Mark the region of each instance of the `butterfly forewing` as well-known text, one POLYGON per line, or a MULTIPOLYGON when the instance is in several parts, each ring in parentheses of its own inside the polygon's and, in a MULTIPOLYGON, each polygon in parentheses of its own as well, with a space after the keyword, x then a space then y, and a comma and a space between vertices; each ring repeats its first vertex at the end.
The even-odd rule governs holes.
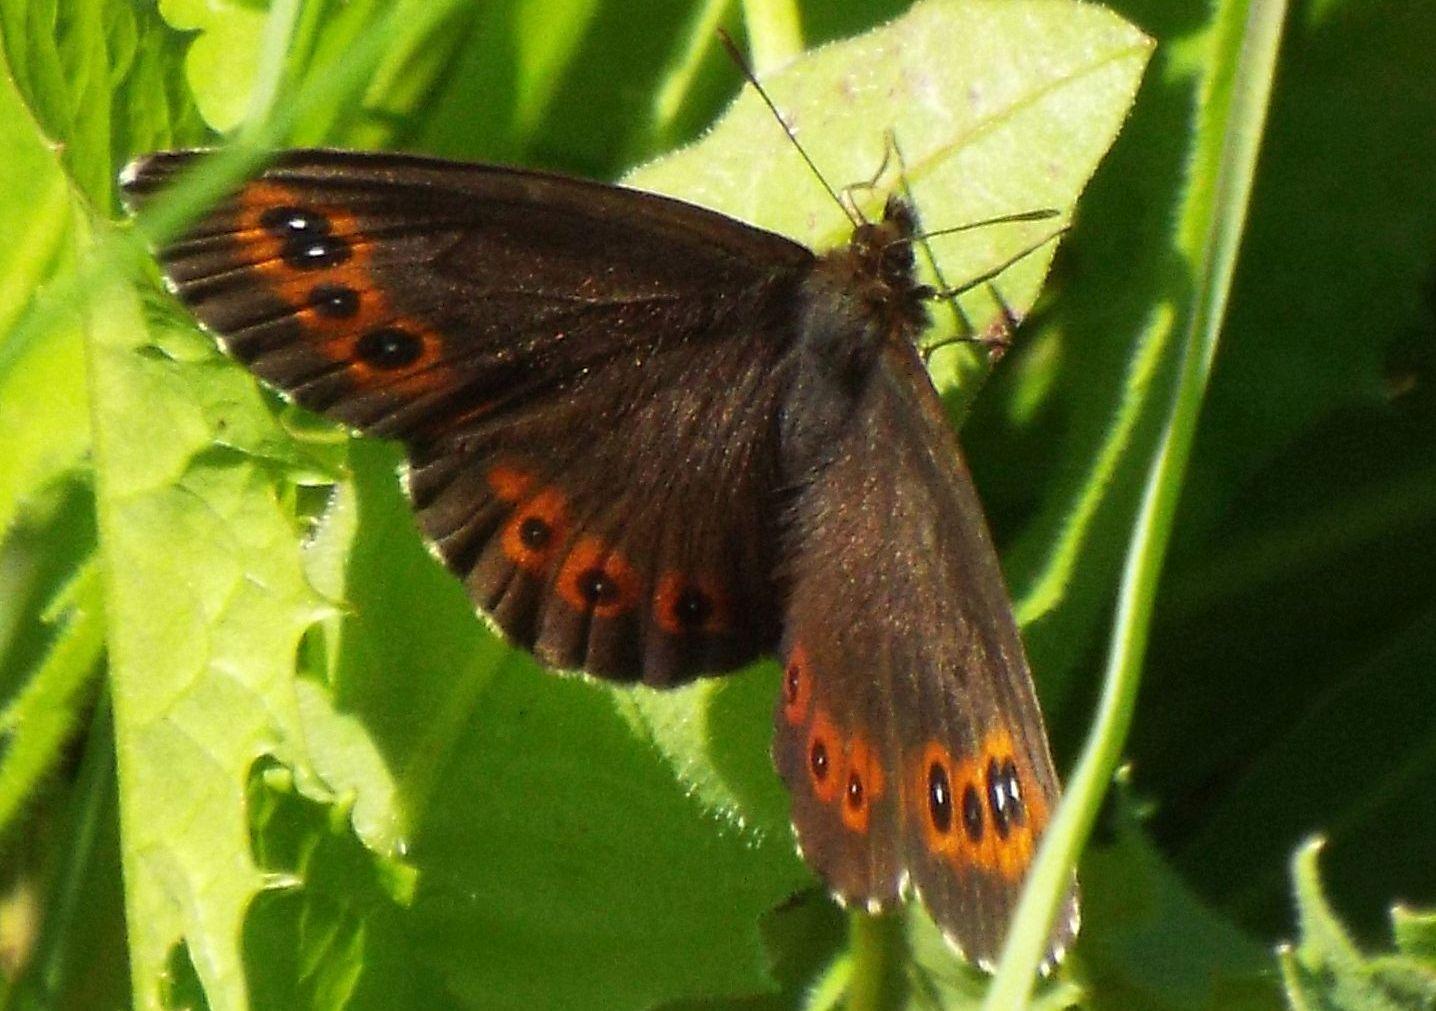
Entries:
MULTIPOLYGON (((412 463, 410 486, 420 524, 476 601, 513 638, 551 665, 661 684, 731 669, 775 647, 780 609, 773 586, 779 510, 773 425, 784 390, 794 288, 814 257, 795 243, 693 206, 636 191, 532 172, 393 155, 297 150, 240 189, 160 254, 166 274, 182 299, 240 361, 300 403, 361 430, 405 441, 412 463)), ((143 201, 198 159, 190 152, 153 155, 131 166, 124 183, 130 200, 143 201)))

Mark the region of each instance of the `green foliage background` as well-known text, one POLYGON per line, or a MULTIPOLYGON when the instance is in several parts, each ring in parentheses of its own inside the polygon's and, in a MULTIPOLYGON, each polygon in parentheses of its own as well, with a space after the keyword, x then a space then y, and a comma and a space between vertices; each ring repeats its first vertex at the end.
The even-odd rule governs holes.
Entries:
MULTIPOLYGON (((146 257, 113 237, 115 171, 133 154, 239 130, 270 143, 397 147, 613 178, 709 125, 736 90, 735 72, 711 41, 713 19, 746 37, 765 76, 801 48, 863 30, 905 10, 901 3, 696 5, 587 0, 541 3, 241 3, 0 0, 6 76, 0 94, 0 530, 0 1007, 731 1007, 960 1006, 980 998, 983 980, 951 960, 924 922, 849 929, 794 856, 765 746, 774 675, 768 668, 664 698, 549 677, 484 634, 459 592, 422 551, 393 484, 394 448, 349 439, 264 395, 156 294, 146 257), (293 13, 287 50, 264 33, 293 13), (249 859, 219 863, 241 838, 249 859)), ((1436 1007, 1430 921, 1387 907, 1436 900, 1436 277, 1436 12, 1427 4, 1314 0, 1289 10, 1239 265, 1155 604, 1124 776, 1085 850, 1083 939, 1043 1001, 1109 1008, 1436 1007), (1324 833, 1325 901, 1304 849, 1294 916, 1290 862, 1312 832, 1324 833)), ((1248 5, 1134 0, 1110 6, 1158 42, 1124 131, 1082 198, 1040 302, 980 396, 975 355, 937 363, 966 415, 963 438, 1003 553, 1060 763, 1069 769, 1090 723, 1133 520, 1183 360, 1175 322, 1190 312, 1195 271, 1183 217, 1220 182, 1203 152, 1221 132, 1248 5)), ((890 121, 825 143, 856 152, 819 161, 838 185, 863 175, 890 121)), ((957 38, 931 58, 1000 66, 1016 57, 957 38)), ((929 226, 965 211, 919 194, 929 226)), ((1055 35, 1073 18, 1055 5, 1040 28, 1055 35)), ((1067 138, 1024 152, 1036 171, 1067 138)), ((799 171, 776 181, 793 194, 813 187, 799 171)))

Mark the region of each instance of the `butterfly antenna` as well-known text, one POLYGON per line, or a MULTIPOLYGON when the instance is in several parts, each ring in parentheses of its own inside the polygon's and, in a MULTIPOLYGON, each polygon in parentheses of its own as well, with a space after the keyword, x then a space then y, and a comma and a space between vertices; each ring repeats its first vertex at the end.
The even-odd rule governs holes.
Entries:
POLYGON ((769 109, 795 148, 819 182, 855 227, 864 222, 844 202, 824 176, 797 138, 793 130, 784 118, 726 30, 719 28, 718 35, 730 57, 769 109))
MULTIPOLYGON (((1047 220, 1060 216, 1061 212, 1053 207, 1031 211, 1004 214, 959 225, 925 232, 914 237, 922 240, 969 231, 1001 224, 1020 223, 1047 220)), ((1038 248, 1066 230, 1065 225, 1033 248, 1038 248)))
POLYGON ((994 279, 1007 269, 1061 236, 1068 228, 1063 226, 1036 242, 1028 245, 1004 261, 961 285, 936 291, 932 297, 947 300, 959 317, 966 334, 937 341, 923 349, 924 358, 928 360, 937 349, 956 343, 974 342, 981 344, 999 358, 1011 345, 1011 335, 1021 321, 994 283, 994 279), (992 336, 981 335, 973 336, 974 328, 958 305, 957 297, 977 287, 986 285, 1001 314, 1002 326, 999 334, 992 336))
POLYGON ((939 340, 925 347, 922 352, 925 360, 929 360, 934 352, 951 344, 973 342, 981 344, 997 359, 1011 346, 1011 335, 1021 321, 993 282, 1002 272, 1064 234, 1068 226, 1062 226, 990 269, 959 286, 948 286, 938 269, 928 240, 934 236, 951 234, 985 226, 1050 219, 1060 213, 1052 210, 1039 210, 998 216, 967 224, 939 230, 919 235, 939 283, 932 297, 947 302, 958 321, 959 335, 939 340), (978 335, 958 300, 958 296, 984 284, 999 307, 1002 319, 1001 332, 995 335, 978 335))
POLYGON ((1026 246, 998 264, 958 286, 940 289, 933 294, 935 298, 955 298, 977 287, 988 283, 1012 266, 1057 239, 1066 232, 1068 227, 1064 226, 1053 231, 1037 241, 1026 246))

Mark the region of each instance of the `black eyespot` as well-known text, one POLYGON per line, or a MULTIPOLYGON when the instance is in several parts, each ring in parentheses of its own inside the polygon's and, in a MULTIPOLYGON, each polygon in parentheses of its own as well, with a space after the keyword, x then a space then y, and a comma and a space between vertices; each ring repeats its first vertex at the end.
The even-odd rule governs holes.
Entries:
POLYGON ((356 356, 366 364, 374 368, 389 370, 405 368, 419 359, 423 351, 423 342, 417 335, 398 327, 382 327, 363 334, 356 346, 356 356))
POLYGON ((801 673, 798 663, 789 663, 785 671, 784 684, 784 699, 790 705, 797 701, 800 688, 801 673))
POLYGON ((933 825, 939 832, 945 834, 951 831, 953 814, 951 788, 946 768, 940 763, 934 762, 929 766, 928 779, 928 797, 929 815, 933 825))
POLYGON ((298 270, 316 270, 337 266, 349 259, 351 252, 349 245, 345 240, 334 236, 299 234, 286 239, 281 250, 281 257, 287 265, 298 270))
POLYGON ((1011 826, 1011 800, 1006 779, 1002 776, 1002 771, 995 759, 990 759, 986 769, 987 795, 988 805, 998 836, 1004 839, 1008 836, 1011 826))
POLYGON ((524 546, 532 550, 539 550, 548 545, 552 535, 552 528, 547 522, 537 516, 527 516, 521 522, 519 528, 519 537, 524 546))
POLYGON ((307 208, 296 206, 280 206, 267 209, 259 217, 259 225, 272 236, 287 240, 302 237, 324 236, 330 234, 331 226, 327 216, 307 208))
POLYGON ((1020 779, 1014 760, 1009 757, 1002 765, 1001 774, 1006 783, 1009 802, 1009 817, 1012 824, 1020 827, 1026 824, 1026 814, 1025 803, 1021 793, 1020 779))
POLYGON ((829 773, 830 765, 826 744, 821 740, 815 740, 811 746, 809 760, 812 773, 815 780, 819 782, 825 781, 829 773))
POLYGON ((701 626, 712 613, 712 603, 708 595, 698 589, 690 587, 683 590, 673 604, 674 616, 680 625, 689 628, 701 626))
POLYGON ((974 843, 980 842, 983 835, 984 825, 982 802, 975 787, 970 782, 964 789, 962 801, 962 816, 964 828, 969 840, 974 843))
POLYGON ((849 809, 860 810, 864 801, 864 789, 861 776, 855 772, 849 775, 845 796, 849 809))
POLYGON ((577 585, 580 593, 588 604, 595 605, 606 603, 616 598, 618 591, 617 583, 602 569, 594 567, 583 571, 577 578, 577 585))
POLYGON ((310 291, 309 304, 319 315, 332 319, 343 319, 350 318, 357 314, 360 304, 359 294, 353 288, 339 284, 318 284, 310 291))

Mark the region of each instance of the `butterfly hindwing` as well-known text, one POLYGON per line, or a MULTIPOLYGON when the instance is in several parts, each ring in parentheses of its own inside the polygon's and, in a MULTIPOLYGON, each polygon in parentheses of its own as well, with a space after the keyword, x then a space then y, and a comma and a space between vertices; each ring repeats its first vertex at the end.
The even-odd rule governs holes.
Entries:
MULTIPOLYGON (((476 601, 513 638, 551 665, 662 685, 733 668, 776 646, 780 608, 772 582, 778 544, 774 428, 784 387, 793 288, 813 254, 785 239, 687 204, 621 188, 526 171, 394 155, 294 150, 223 202, 159 255, 173 288, 232 355, 301 404, 369 433, 403 440, 411 459, 410 488, 421 527, 476 601)), ((134 165, 124 179, 127 198, 142 203, 198 158, 191 152, 152 155, 134 165)))
MULTIPOLYGON (((515 639, 551 666, 577 668, 613 677, 637 676, 662 685, 695 673, 728 670, 775 642, 777 606, 770 580, 774 557, 771 456, 764 435, 779 383, 777 372, 760 373, 735 357, 750 351, 736 341, 705 356, 709 367, 748 395, 719 406, 716 394, 674 383, 644 391, 610 381, 603 371, 576 379, 560 393, 414 449, 410 489, 421 524, 475 599, 515 639), (633 453, 632 432, 651 433, 642 452, 633 453)), ((661 377, 668 367, 649 362, 661 377)))
MULTIPOLYGON (((793 819, 803 853, 841 897, 868 906, 885 905, 911 884, 951 941, 980 963, 995 960, 1041 832, 1056 804, 1058 788, 1027 666, 974 489, 932 385, 910 345, 888 346, 862 388, 830 454, 795 501, 789 609, 785 627, 783 692, 775 719, 774 760, 793 795, 793 819)), ((1059 954, 1075 932, 1075 891, 1052 934, 1052 954, 1059 954)))

